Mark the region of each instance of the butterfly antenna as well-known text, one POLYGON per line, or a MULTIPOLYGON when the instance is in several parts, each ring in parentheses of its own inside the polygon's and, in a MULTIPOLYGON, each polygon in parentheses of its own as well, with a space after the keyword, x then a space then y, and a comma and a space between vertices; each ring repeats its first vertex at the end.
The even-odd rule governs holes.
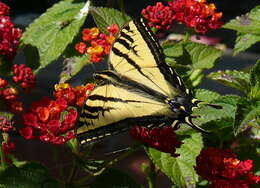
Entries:
POLYGON ((185 119, 185 123, 186 123, 191 127, 203 133, 209 134, 210 132, 205 130, 202 128, 196 125, 192 122, 192 119, 197 117, 199 116, 187 116, 185 119))

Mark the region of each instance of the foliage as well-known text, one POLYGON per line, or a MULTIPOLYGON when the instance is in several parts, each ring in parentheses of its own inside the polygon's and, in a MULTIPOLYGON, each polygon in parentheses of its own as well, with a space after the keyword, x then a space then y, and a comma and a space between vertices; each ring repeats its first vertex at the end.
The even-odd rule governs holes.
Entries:
MULTIPOLYGON (((73 87, 66 83, 77 78, 78 74, 93 63, 93 59, 99 60, 100 51, 109 53, 114 37, 111 33, 115 34, 111 25, 116 23, 120 28, 132 18, 124 12, 124 0, 120 1, 121 11, 113 8, 95 6, 88 1, 80 0, 61 0, 50 8, 26 28, 20 40, 20 48, 25 54, 27 58, 26 63, 28 67, 22 66, 12 70, 13 63, 1 53, 0 68, 0 126, 2 147, 0 147, 0 187, 87 187, 95 188, 104 187, 127 187, 140 188, 146 186, 138 184, 132 177, 118 169, 110 167, 144 146, 138 144, 120 154, 101 160, 93 154, 95 145, 88 146, 82 150, 75 136, 74 125, 89 92, 93 90, 95 84, 73 87), (17 129, 25 139, 35 139, 56 144, 65 144, 70 150, 72 164, 63 169, 61 175, 49 172, 48 168, 37 163, 20 161, 12 154, 14 147, 10 134, 17 129), (59 84, 55 85, 54 100, 44 98, 39 101, 34 102, 26 113, 21 114, 24 110, 18 94, 22 92, 26 94, 31 90, 35 83, 35 76, 32 71, 37 74, 59 58, 63 58, 62 71, 59 75, 59 84), (98 28, 83 30, 91 16, 98 28), (18 120, 23 117, 25 127, 21 129, 18 120), (9 84, 2 75, 8 75, 13 82, 9 84), (75 47, 79 42, 82 38, 82 46, 75 47), (105 41, 109 41, 106 46, 99 45, 105 41), (85 44, 91 45, 92 51, 88 49, 85 44)), ((187 15, 178 14, 170 18, 174 11, 180 13, 185 10, 190 10, 190 4, 185 8, 176 4, 183 4, 182 0, 170 1, 168 5, 158 4, 148 7, 142 11, 150 22, 158 20, 160 22, 149 23, 155 33, 159 29, 172 27, 173 19, 190 27, 181 41, 163 41, 161 45, 164 51, 166 63, 177 71, 184 81, 186 86, 191 89, 197 99, 203 101, 193 110, 192 119, 193 123, 210 131, 209 135, 199 133, 182 123, 179 129, 175 131, 176 127, 169 130, 175 130, 174 134, 163 135, 157 136, 156 132, 164 133, 161 128, 150 130, 144 130, 142 134, 148 133, 145 151, 150 161, 138 167, 141 174, 141 167, 148 181, 149 188, 154 188, 156 184, 156 178, 161 171, 169 178, 173 187, 203 187, 213 185, 210 178, 201 179, 202 175, 194 168, 197 164, 198 158, 203 148, 214 147, 221 149, 231 148, 238 153, 238 157, 226 149, 223 153, 239 164, 245 165, 247 161, 242 162, 237 159, 254 159, 254 170, 260 174, 259 148, 260 130, 260 61, 256 62, 251 68, 250 72, 238 70, 222 70, 210 73, 206 75, 204 71, 215 67, 224 52, 212 46, 191 41, 189 37, 194 32, 204 33, 210 29, 215 29, 223 25, 219 20, 223 14, 216 11, 212 4, 208 5, 205 1, 186 1, 200 7, 197 11, 186 11, 187 15), (214 91, 198 88, 205 77, 240 91, 243 95, 222 95, 214 91), (166 139, 170 140, 171 135, 173 140, 180 139, 181 147, 176 148, 176 154, 161 152, 160 147, 166 146, 161 140, 166 139), (201 22, 193 20, 194 14, 200 17, 201 22), (165 15, 168 23, 163 23, 165 15), (161 10, 161 14, 157 14, 157 10, 161 10), (146 12, 153 11, 151 15, 146 12), (153 148, 148 144, 153 143, 153 148)), ((248 13, 226 23, 221 27, 237 31, 237 36, 233 53, 236 55, 246 50, 254 44, 260 41, 260 6, 257 6, 248 13)), ((168 151, 172 149, 173 143, 166 143, 168 151)), ((260 177, 251 175, 256 181, 260 182, 260 177)), ((0 12, 8 9, 1 3, 2 8, 0 12)))

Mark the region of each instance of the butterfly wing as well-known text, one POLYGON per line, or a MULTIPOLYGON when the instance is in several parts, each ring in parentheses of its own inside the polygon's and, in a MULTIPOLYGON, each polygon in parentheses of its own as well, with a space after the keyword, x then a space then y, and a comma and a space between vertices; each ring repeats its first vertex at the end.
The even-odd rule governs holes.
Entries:
POLYGON ((178 94, 182 95, 186 93, 186 90, 182 81, 173 69, 172 69, 165 63, 165 59, 163 51, 157 40, 155 39, 154 35, 143 18, 142 18, 131 21, 123 27, 118 37, 115 41, 112 47, 109 58, 110 62, 109 66, 111 70, 113 70, 119 74, 150 87, 152 89, 159 92, 167 97, 172 98, 178 94))
POLYGON ((81 126, 77 130, 78 137, 82 143, 92 141, 97 139, 124 131, 128 129, 133 125, 148 125, 152 123, 161 123, 165 122, 170 121, 174 114, 169 108, 168 105, 158 100, 157 101, 147 94, 141 90, 135 88, 127 87, 122 87, 118 84, 106 83, 106 84, 97 86, 86 101, 86 105, 83 109, 82 114, 79 120, 81 122, 81 126))
POLYGON ((90 95, 86 102, 79 120, 79 126, 77 130, 78 137, 82 143, 97 139, 126 130, 133 125, 140 125, 161 124, 166 122, 170 123, 179 118, 179 114, 171 109, 168 102, 176 96, 184 96, 188 95, 183 83, 175 71, 166 64, 162 49, 148 26, 143 18, 139 19, 133 20, 124 26, 112 46, 109 57, 109 70, 97 74, 96 77, 100 82, 90 95))

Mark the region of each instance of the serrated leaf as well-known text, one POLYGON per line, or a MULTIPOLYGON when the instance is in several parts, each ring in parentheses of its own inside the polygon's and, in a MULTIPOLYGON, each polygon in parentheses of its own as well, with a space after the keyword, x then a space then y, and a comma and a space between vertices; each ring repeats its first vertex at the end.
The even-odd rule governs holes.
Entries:
POLYGON ((237 105, 236 112, 236 114, 234 124, 234 134, 236 135, 242 132, 253 125, 259 120, 260 116, 260 101, 257 101, 253 103, 253 104, 246 100, 246 99, 240 99, 237 105))
POLYGON ((249 92, 249 87, 250 89, 249 83, 250 75, 247 73, 241 71, 233 70, 224 70, 226 71, 222 71, 214 72, 210 73, 207 77, 210 79, 217 81, 223 84, 224 85, 238 89, 246 94, 249 92))
POLYGON ((33 188, 37 187, 48 188, 55 188, 59 187, 57 181, 51 178, 47 169, 43 166, 39 164, 35 163, 28 163, 26 164, 20 168, 14 167, 16 166, 11 166, 5 170, 5 171, 0 174, 0 187, 7 188, 33 188))
POLYGON ((190 138, 188 138, 184 139, 181 148, 177 149, 176 153, 180 154, 180 156, 176 158, 172 157, 170 154, 161 152, 155 149, 151 148, 149 148, 147 153, 151 159, 159 169, 169 177, 175 185, 176 184, 178 188, 187 187, 194 187, 196 182, 198 181, 198 176, 195 171, 193 167, 194 167, 196 162, 196 158, 199 154, 202 148, 203 148, 203 144, 202 137, 200 133, 193 133, 190 138))
POLYGON ((223 28, 235 30, 242 33, 248 33, 253 34, 260 35, 260 6, 257 6, 245 15, 240 16, 235 19, 233 19, 221 27, 223 27, 223 28))
POLYGON ((95 22, 98 27, 103 33, 107 33, 107 27, 113 24, 117 24, 120 28, 127 22, 131 20, 132 19, 128 16, 117 10, 112 8, 98 7, 91 6, 91 8, 90 10, 95 22))
POLYGON ((202 107, 195 109, 194 108, 193 115, 196 116, 200 116, 192 121, 197 125, 200 126, 211 121, 214 121, 222 119, 230 118, 234 119, 235 117, 236 104, 240 98, 241 97, 237 96, 228 95, 226 96, 222 96, 210 102, 211 104, 215 104, 223 107, 221 108, 223 109, 216 109, 206 105, 202 107))
POLYGON ((130 176, 125 173, 124 173, 119 170, 112 168, 108 168, 110 169, 106 169, 101 175, 96 178, 94 182, 90 185, 90 188, 102 188, 106 187, 109 188, 141 188, 141 185, 136 183, 130 176))
POLYGON ((78 33, 80 28, 83 24, 87 15, 88 7, 88 1, 84 8, 84 3, 77 3, 69 1, 61 1, 50 8, 41 16, 34 21, 26 30, 23 34, 21 41, 21 46, 27 46, 36 47, 38 51, 40 64, 39 69, 43 68, 53 61, 57 59, 65 49, 67 45, 71 43, 74 37, 78 33))
POLYGON ((221 95, 216 92, 204 89, 196 89, 195 92, 195 96, 196 98, 205 102, 210 102, 219 98, 220 96, 221 95))
POLYGON ((236 55, 243 51, 244 51, 253 45, 258 42, 260 42, 260 35, 253 34, 247 33, 238 33, 236 40, 235 46, 234 49, 234 55, 236 55))
POLYGON ((208 69, 212 68, 223 53, 222 51, 217 49, 213 47, 198 43, 193 42, 189 42, 184 45, 184 46, 186 53, 188 53, 190 57, 191 62, 194 69, 208 69))
POLYGON ((83 55, 85 56, 77 56, 69 58, 66 58, 63 63, 63 69, 60 75, 60 82, 63 83, 69 80, 70 79, 83 69, 86 65, 90 63, 90 60, 88 55, 83 55))
POLYGON ((259 100, 260 98, 260 59, 254 66, 251 71, 250 74, 250 90, 249 97, 250 99, 259 100))

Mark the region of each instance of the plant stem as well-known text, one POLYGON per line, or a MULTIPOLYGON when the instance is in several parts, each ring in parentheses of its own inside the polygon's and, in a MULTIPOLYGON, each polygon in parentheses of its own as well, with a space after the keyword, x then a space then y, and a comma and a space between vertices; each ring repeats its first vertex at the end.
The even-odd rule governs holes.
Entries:
POLYGON ((69 178, 68 176, 68 181, 66 182, 70 183, 71 183, 71 182, 73 179, 77 171, 77 168, 75 158, 73 161, 73 165, 71 170, 70 173, 69 178))
POLYGON ((183 39, 183 43, 184 43, 188 42, 190 37, 190 33, 187 31, 186 31, 184 36, 183 39))
MULTIPOLYGON (((0 148, 0 152, 1 164, 1 168, 2 170, 7 168, 6 160, 5 159, 5 155, 3 150, 3 146, 1 144, 0 148)), ((5 140, 3 139, 5 135, 4 134, 6 133, 3 133, 1 139, 1 143, 5 140)))
POLYGON ((147 174, 148 187, 151 188, 155 188, 156 184, 157 170, 156 172, 155 166, 150 159, 149 164, 149 165, 148 169, 149 167, 147 174))

